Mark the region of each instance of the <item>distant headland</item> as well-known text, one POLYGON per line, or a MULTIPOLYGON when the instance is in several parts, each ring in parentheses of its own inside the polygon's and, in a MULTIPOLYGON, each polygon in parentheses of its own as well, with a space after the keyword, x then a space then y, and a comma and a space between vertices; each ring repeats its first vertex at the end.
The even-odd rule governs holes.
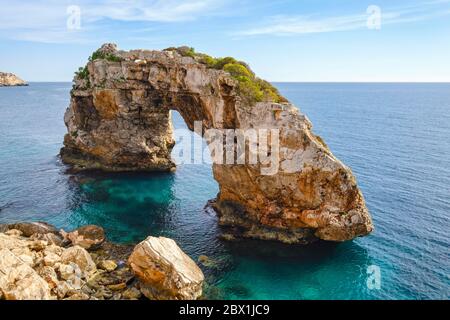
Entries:
POLYGON ((10 73, 0 72, 0 87, 9 86, 27 86, 28 84, 24 81, 18 77, 14 74, 10 73))

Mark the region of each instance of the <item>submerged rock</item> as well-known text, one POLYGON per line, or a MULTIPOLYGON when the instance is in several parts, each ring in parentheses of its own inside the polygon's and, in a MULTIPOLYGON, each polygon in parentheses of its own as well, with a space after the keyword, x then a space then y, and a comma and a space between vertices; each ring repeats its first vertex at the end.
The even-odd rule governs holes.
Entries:
POLYGON ((218 268, 219 266, 218 262, 212 259, 207 256, 203 255, 200 255, 197 261, 205 267, 210 268, 218 268))
POLYGON ((220 188, 214 207, 219 215, 219 223, 231 229, 227 231, 241 237, 274 240, 289 243, 306 243, 318 238, 333 241, 344 241, 369 234, 374 228, 362 194, 350 169, 336 158, 322 139, 313 133, 311 122, 299 109, 280 96, 271 85, 256 77, 247 65, 231 58, 215 59, 195 52, 188 47, 163 51, 138 50, 120 51, 111 43, 100 48, 75 78, 70 107, 66 111, 64 120, 68 129, 61 152, 62 160, 79 170, 96 169, 111 171, 169 171, 175 168, 170 154, 175 143, 172 136, 171 109, 179 112, 192 131, 199 122, 201 133, 210 129, 219 130, 218 136, 226 140, 226 129, 236 129, 235 136, 244 133, 244 141, 230 139, 234 157, 239 147, 244 150, 248 146, 257 146, 260 150, 250 152, 241 164, 236 159, 230 164, 224 164, 216 155, 212 170, 220 188), (264 149, 268 143, 268 130, 272 144, 269 151, 264 149), (259 161, 252 163, 249 156, 255 156, 259 161), (256 137, 245 140, 246 133, 256 137), (265 86, 261 92, 256 86, 265 86))
POLYGON ((194 300, 199 298, 202 294, 202 287, 204 279, 203 273, 193 260, 186 255, 173 240, 166 238, 162 238, 148 237, 147 239, 136 246, 128 261, 132 269, 140 281, 141 290, 144 295, 150 299, 161 300, 194 300))
POLYGON ((15 75, 11 73, 0 72, 0 87, 5 86, 27 86, 27 83, 15 75))

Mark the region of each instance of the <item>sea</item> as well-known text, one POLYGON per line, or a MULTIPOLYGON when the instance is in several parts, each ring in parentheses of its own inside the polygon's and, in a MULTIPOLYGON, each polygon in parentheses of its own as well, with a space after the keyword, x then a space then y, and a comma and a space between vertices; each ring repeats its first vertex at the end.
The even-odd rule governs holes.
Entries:
MULTIPOLYGON (((66 130, 62 116, 69 104, 71 83, 32 83, 27 87, 0 87, 0 223, 23 221, 46 221, 68 231, 85 224, 96 224, 104 227, 110 241, 127 244, 137 243, 150 235, 170 237, 195 261, 203 254, 209 258, 208 267, 202 266, 206 277, 206 296, 211 299, 277 299, 300 300, 323 299, 341 300, 364 299, 450 299, 450 83, 275 83, 276 88, 312 120, 315 133, 323 137, 336 156, 352 169, 362 190, 374 221, 375 230, 371 235, 344 243, 317 242, 311 245, 286 245, 271 242, 251 240, 227 242, 220 239, 221 231, 214 213, 205 208, 206 202, 217 195, 218 189, 209 164, 181 164, 175 173, 106 174, 97 172, 74 174, 61 162, 58 156, 66 130)), ((186 128, 182 118, 175 113, 173 119, 175 128, 186 128)))

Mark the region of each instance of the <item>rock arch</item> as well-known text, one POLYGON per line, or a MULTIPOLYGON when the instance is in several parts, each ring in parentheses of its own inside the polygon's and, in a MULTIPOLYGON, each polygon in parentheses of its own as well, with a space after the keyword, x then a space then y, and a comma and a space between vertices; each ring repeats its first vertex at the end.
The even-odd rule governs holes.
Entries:
POLYGON ((313 135, 311 122, 289 102, 275 103, 265 98, 258 102, 247 99, 239 88, 239 83, 227 72, 209 67, 195 56, 185 56, 177 50, 157 51, 142 50, 120 51, 113 44, 106 44, 99 49, 84 69, 80 69, 74 80, 70 106, 65 113, 65 122, 68 129, 61 152, 62 160, 79 170, 100 169, 110 171, 169 171, 175 168, 170 156, 174 144, 170 114, 170 110, 177 110, 192 131, 197 120, 204 129, 276 129, 279 135, 279 156, 277 160, 278 172, 270 175, 260 173, 265 164, 213 164, 213 171, 220 188, 217 198, 212 204, 218 213, 220 223, 235 235, 252 238, 282 241, 288 243, 307 242, 316 238, 333 241, 344 241, 368 234, 373 230, 372 222, 361 193, 350 169, 336 159, 320 137, 313 135))

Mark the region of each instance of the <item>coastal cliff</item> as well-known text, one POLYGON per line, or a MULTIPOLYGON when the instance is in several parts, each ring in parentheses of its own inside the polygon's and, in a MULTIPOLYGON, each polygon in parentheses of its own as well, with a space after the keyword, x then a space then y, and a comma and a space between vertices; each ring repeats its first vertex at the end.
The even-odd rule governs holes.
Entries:
POLYGON ((0 72, 0 87, 7 86, 27 86, 27 83, 15 75, 11 73, 0 72))
POLYGON ((220 225, 224 226, 225 238, 241 237, 281 241, 287 243, 305 243, 320 239, 332 241, 344 241, 369 234, 374 228, 362 194, 350 169, 336 158, 322 139, 314 134, 310 120, 283 97, 269 83, 256 77, 247 65, 232 58, 216 59, 196 52, 190 48, 170 48, 163 51, 138 50, 120 51, 112 44, 105 44, 91 56, 87 65, 76 73, 71 94, 71 102, 64 119, 68 129, 61 152, 62 160, 77 170, 99 169, 109 171, 171 171, 176 168, 170 156, 174 143, 170 110, 179 111, 191 131, 200 122, 201 134, 213 128, 226 141, 225 133, 232 129, 239 133, 255 133, 256 141, 250 142, 244 138, 244 145, 240 144, 237 138, 231 139, 233 157, 239 148, 251 151, 237 162, 217 161, 213 162, 213 172, 221 190, 211 205, 218 213, 220 225), (252 143, 266 152, 251 153, 252 143), (254 156, 260 160, 254 163, 247 161, 254 156), (261 148, 269 142, 270 148, 261 148))

